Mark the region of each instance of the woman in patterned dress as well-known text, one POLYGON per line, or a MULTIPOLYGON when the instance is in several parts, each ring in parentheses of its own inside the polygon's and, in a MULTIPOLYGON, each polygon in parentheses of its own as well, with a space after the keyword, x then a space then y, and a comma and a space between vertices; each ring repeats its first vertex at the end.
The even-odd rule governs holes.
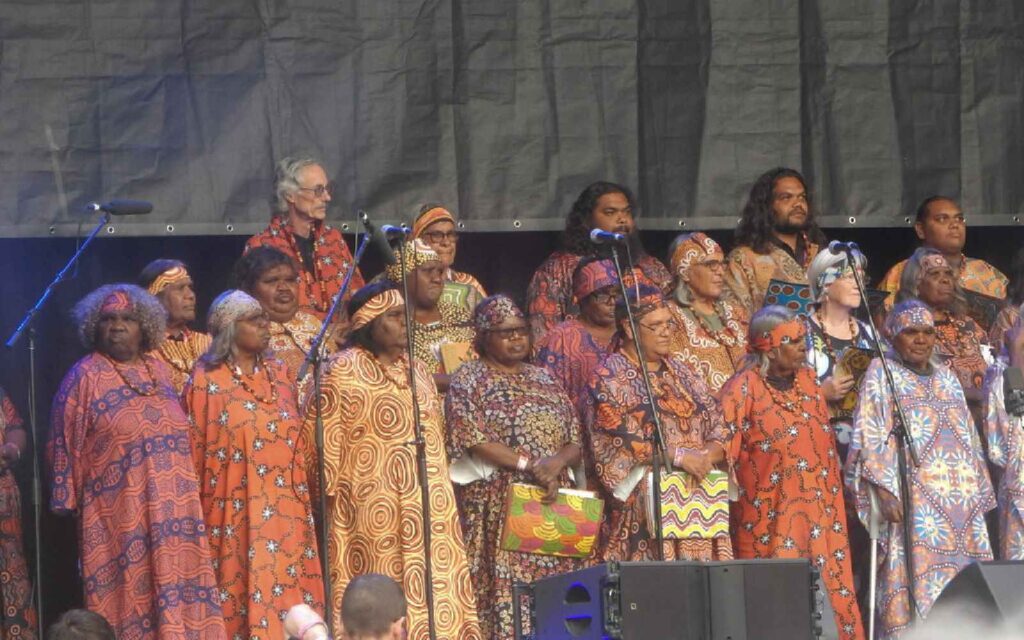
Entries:
POLYGON ((725 298, 725 256, 720 246, 703 232, 678 235, 669 251, 671 269, 676 278, 675 290, 669 307, 679 328, 672 336, 672 351, 694 370, 700 372, 712 392, 717 392, 729 377, 735 373, 745 357, 746 335, 748 319, 745 309, 733 300, 725 298))
POLYGON ((227 631, 231 638, 276 640, 283 637, 282 620, 290 606, 301 602, 323 612, 323 587, 304 458, 316 455, 302 436, 302 423, 294 393, 282 363, 263 357, 269 340, 269 319, 258 301, 242 291, 232 290, 221 294, 211 306, 207 323, 215 341, 197 365, 183 393, 183 403, 190 419, 192 447, 227 631))
POLYGON ((886 320, 885 331, 892 344, 891 373, 907 419, 906 427, 920 462, 907 468, 912 514, 903 513, 892 396, 879 359, 872 362, 864 376, 854 420, 854 428, 846 479, 856 498, 857 512, 866 527, 870 516, 870 492, 876 492, 884 524, 881 531, 876 603, 880 638, 898 638, 907 630, 910 620, 907 592, 912 588, 919 618, 927 617, 936 598, 959 570, 971 563, 993 558, 984 515, 995 506, 995 498, 977 433, 972 426, 961 385, 953 371, 933 358, 936 335, 934 318, 928 306, 914 299, 897 303, 886 320), (913 525, 911 543, 914 576, 909 580, 906 571, 903 518, 910 517, 913 525))
POLYGON ((725 421, 733 436, 729 454, 734 466, 739 494, 733 506, 733 540, 737 558, 806 558, 816 565, 833 608, 840 639, 859 640, 865 636, 854 590, 840 468, 830 425, 828 409, 813 370, 806 366, 806 327, 782 306, 767 306, 755 313, 748 329, 748 349, 751 354, 743 369, 729 380, 719 393, 725 421))
POLYGON ((423 207, 414 222, 412 228, 412 239, 419 238, 436 251, 446 270, 445 277, 446 281, 445 290, 446 297, 451 296, 455 302, 470 309, 474 308, 487 294, 480 282, 471 274, 453 269, 458 241, 457 223, 454 215, 441 205, 431 204, 423 207))
POLYGON ((579 461, 578 428, 574 407, 557 381, 544 369, 524 362, 530 352, 530 331, 522 311, 507 296, 499 295, 482 300, 473 313, 480 359, 462 365, 454 375, 445 402, 448 453, 453 462, 452 472, 477 597, 482 633, 488 638, 507 640, 513 639, 512 606, 512 587, 515 582, 530 583, 540 578, 578 569, 580 562, 574 559, 501 550, 500 536, 505 514, 505 502, 510 483, 519 482, 541 485, 552 500, 560 487, 572 487, 568 470, 579 461))
POLYGON ((32 640, 36 638, 36 615, 23 542, 20 493, 13 469, 20 461, 28 443, 22 420, 4 389, 0 388, 0 637, 6 640, 23 639, 32 640))
MULTIPOLYGON (((588 402, 593 408, 586 413, 591 460, 607 506, 597 556, 602 560, 655 560, 659 556, 647 513, 648 488, 644 480, 651 466, 653 421, 652 410, 642 378, 641 366, 648 368, 668 456, 673 468, 685 471, 701 481, 711 469, 725 461, 725 446, 728 436, 718 404, 701 378, 685 363, 671 354, 671 335, 677 329, 666 301, 659 290, 641 284, 638 297, 631 289, 629 303, 633 305, 642 353, 637 353, 623 302, 616 307, 616 320, 622 337, 619 348, 595 368, 588 386, 588 402)), ((729 537, 664 540, 663 555, 664 560, 725 560, 733 558, 729 537)))
MULTIPOLYGON (((298 381, 298 374, 312 344, 324 324, 312 313, 300 309, 298 293, 299 284, 297 267, 292 259, 280 250, 267 246, 252 249, 243 255, 235 265, 234 275, 237 286, 260 302, 270 319, 270 338, 267 355, 280 360, 286 365, 288 379, 295 385, 300 406, 304 404, 312 381, 308 371, 305 379, 298 381)), ((323 344, 328 354, 334 351, 335 343, 329 335, 323 344)))
POLYGON ((54 398, 47 454, 52 473, 50 509, 59 514, 76 514, 86 607, 108 619, 120 638, 174 640, 186 637, 217 639, 225 637, 218 592, 191 451, 188 421, 166 365, 148 353, 163 340, 165 311, 151 294, 131 284, 106 285, 87 295, 73 310, 82 344, 91 352, 71 367, 54 398))
MULTIPOLYGON (((409 639, 424 640, 429 636, 425 588, 433 589, 437 638, 480 640, 475 600, 444 447, 444 427, 439 398, 426 365, 415 360, 411 366, 416 388, 415 405, 411 391, 410 364, 406 354, 405 304, 393 283, 384 281, 368 285, 355 293, 348 308, 352 329, 348 346, 329 359, 320 399, 323 419, 325 474, 321 488, 326 494, 332 600, 329 607, 337 631, 341 629, 339 615, 342 595, 352 577, 366 573, 381 573, 399 581, 407 597, 409 639), (431 515, 432 584, 425 587, 423 513, 414 441, 414 407, 418 407, 423 431, 431 515)), ((313 438, 316 408, 311 402, 306 414, 306 433, 313 438)))

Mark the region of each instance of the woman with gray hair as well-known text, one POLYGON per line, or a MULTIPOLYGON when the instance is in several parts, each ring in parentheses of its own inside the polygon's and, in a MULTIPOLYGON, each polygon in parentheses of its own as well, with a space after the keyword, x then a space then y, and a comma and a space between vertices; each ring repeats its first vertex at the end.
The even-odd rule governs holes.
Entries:
POLYGON ((842 484, 827 405, 813 370, 806 365, 806 325, 783 306, 767 306, 754 314, 749 325, 747 366, 728 381, 719 393, 725 422, 732 435, 729 454, 739 489, 739 497, 733 506, 733 540, 736 558, 806 558, 816 563, 834 612, 840 639, 857 640, 865 637, 855 596, 842 484))
POLYGON ((896 304, 886 320, 885 332, 892 345, 891 374, 908 423, 905 427, 915 446, 919 464, 908 466, 911 514, 903 513, 895 425, 894 401, 880 360, 874 360, 865 374, 855 415, 853 436, 845 479, 854 496, 859 518, 867 528, 871 514, 871 492, 876 493, 884 522, 880 536, 883 558, 879 558, 876 609, 882 638, 898 637, 910 624, 908 589, 913 589, 918 617, 926 619, 936 598, 958 571, 970 563, 993 559, 984 516, 996 503, 977 433, 971 423, 962 388, 953 371, 932 359, 937 337, 932 309, 918 300, 905 300, 896 304), (910 541, 914 576, 907 576, 902 521, 911 518, 914 539, 910 541))
POLYGON ((981 408, 984 377, 988 366, 987 335, 976 322, 965 313, 965 305, 961 289, 953 270, 939 250, 922 247, 917 249, 907 262, 902 274, 896 298, 896 303, 915 298, 928 305, 933 315, 936 338, 935 352, 947 362, 958 378, 977 424, 981 424, 981 408))
MULTIPOLYGON (((314 158, 283 158, 277 165, 274 197, 275 211, 267 229, 247 240, 245 253, 259 246, 270 246, 283 252, 299 265, 299 307, 323 320, 340 290, 341 284, 353 260, 350 250, 339 231, 326 223, 327 208, 332 198, 333 188, 323 167, 314 158)), ((360 272, 356 267, 346 299, 365 283, 360 272)))
POLYGON ((282 622, 291 604, 304 602, 323 614, 324 593, 304 459, 316 457, 312 447, 302 436, 302 424, 292 384, 282 362, 263 358, 270 338, 269 317, 256 299, 238 289, 223 292, 211 305, 207 324, 214 341, 193 371, 181 397, 191 424, 193 457, 201 485, 200 494, 210 539, 228 637, 280 638, 284 636, 282 622))
POLYGON ((117 284, 98 288, 72 309, 83 345, 91 352, 71 367, 54 399, 47 453, 53 475, 50 507, 55 513, 77 515, 85 606, 107 618, 121 638, 167 639, 191 636, 225 638, 218 593, 190 449, 188 424, 166 364, 148 354, 164 337, 165 311, 156 298, 135 285, 117 284))
MULTIPOLYGON (((856 268, 863 283, 867 261, 863 254, 855 249, 852 264, 847 254, 823 251, 815 256, 808 270, 808 278, 813 302, 805 319, 807 330, 807 362, 814 371, 828 405, 841 463, 845 460, 850 440, 852 412, 856 401, 856 381, 854 373, 839 364, 850 348, 873 349, 874 343, 870 328, 853 316, 862 303, 854 272, 856 268)), ((865 355, 865 363, 871 357, 865 355)))

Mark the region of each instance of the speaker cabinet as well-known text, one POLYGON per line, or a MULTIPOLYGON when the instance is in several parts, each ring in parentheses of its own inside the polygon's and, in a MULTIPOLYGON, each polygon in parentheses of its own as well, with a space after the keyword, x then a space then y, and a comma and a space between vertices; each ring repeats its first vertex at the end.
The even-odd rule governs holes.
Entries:
POLYGON ((1016 615, 1024 609, 1024 561, 995 561, 971 564, 964 568, 948 584, 936 600, 932 608, 932 612, 954 608, 966 617, 997 621, 1016 615))

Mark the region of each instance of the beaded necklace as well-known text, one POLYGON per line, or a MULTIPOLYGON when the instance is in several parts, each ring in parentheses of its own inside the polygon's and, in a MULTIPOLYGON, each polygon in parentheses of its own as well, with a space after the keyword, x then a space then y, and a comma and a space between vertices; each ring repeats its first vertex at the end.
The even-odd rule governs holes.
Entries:
POLYGON ((767 379, 761 379, 773 403, 794 414, 800 414, 804 413, 801 408, 802 404, 812 399, 810 395, 806 393, 800 388, 799 382, 794 375, 793 386, 788 390, 777 390, 771 385, 767 379), (793 399, 786 397, 795 392, 797 398, 793 399), (777 395, 776 390, 783 396, 777 395))
POLYGON ((107 359, 124 384, 132 391, 141 396, 152 396, 156 394, 158 390, 157 380, 147 360, 143 355, 140 359, 151 381, 149 390, 147 391, 130 381, 120 366, 116 361, 105 354, 102 355, 107 359))
POLYGON ((261 367, 262 358, 258 356, 254 368, 253 377, 259 373, 260 369, 264 372, 271 390, 271 396, 269 399, 257 393, 255 389, 246 382, 245 377, 241 369, 237 364, 233 364, 229 367, 234 381, 259 402, 273 406, 277 404, 278 398, 278 392, 277 387, 270 373, 270 368, 265 365, 261 367))
MULTIPOLYGON (((310 231, 310 237, 313 247, 313 258, 312 271, 305 268, 305 263, 294 236, 294 230, 283 228, 282 230, 288 242, 289 246, 299 265, 299 273, 310 294, 308 302, 310 306, 320 312, 327 312, 329 308, 328 304, 323 301, 324 293, 319 281, 319 270, 317 266, 316 249, 320 242, 317 224, 311 224, 310 231), (317 300, 312 299, 315 291, 317 300)), ((282 227, 286 226, 287 222, 282 220, 282 227)))

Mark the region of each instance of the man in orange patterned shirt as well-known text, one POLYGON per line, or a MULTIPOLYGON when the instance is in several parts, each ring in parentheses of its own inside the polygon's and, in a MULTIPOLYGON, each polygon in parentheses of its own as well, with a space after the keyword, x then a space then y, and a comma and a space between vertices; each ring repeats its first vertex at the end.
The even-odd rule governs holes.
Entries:
MULTIPOLYGON (((332 198, 332 186, 323 167, 313 158, 285 158, 278 163, 275 191, 276 199, 276 211, 268 227, 247 241, 245 253, 259 246, 270 246, 283 252, 299 265, 299 307, 323 320, 340 290, 341 284, 354 259, 340 232, 325 222, 328 205, 332 198)), ((356 267, 346 299, 356 290, 364 285, 364 279, 356 267)))
POLYGON ((181 261, 170 259, 158 259, 149 263, 138 275, 138 284, 159 300, 167 313, 166 339, 150 354, 169 365, 172 381, 177 392, 181 392, 196 361, 210 347, 211 339, 208 334, 192 330, 188 325, 196 320, 196 299, 193 281, 185 266, 181 261))
MULTIPOLYGON (((962 252, 966 239, 966 222, 962 211, 956 202, 949 198, 941 196, 931 196, 923 201, 917 210, 914 229, 923 246, 940 251, 955 273, 962 288, 996 298, 1005 298, 1008 282, 1007 277, 997 269, 983 260, 966 257, 962 252)), ((903 260, 892 267, 879 284, 880 289, 891 292, 885 304, 891 308, 900 284, 900 279, 908 260, 903 260)))

